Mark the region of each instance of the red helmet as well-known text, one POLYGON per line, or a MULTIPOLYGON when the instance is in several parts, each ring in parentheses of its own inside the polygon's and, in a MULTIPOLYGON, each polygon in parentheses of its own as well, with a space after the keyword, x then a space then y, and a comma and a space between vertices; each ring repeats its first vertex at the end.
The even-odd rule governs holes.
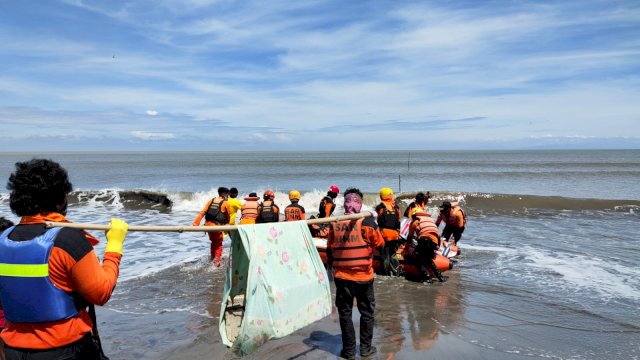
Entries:
POLYGON ((266 190, 264 193, 264 199, 266 199, 273 200, 275 197, 275 195, 273 191, 271 190, 266 190))
POLYGON ((332 185, 329 187, 329 191, 334 193, 339 194, 340 192, 339 187, 336 185, 332 185))

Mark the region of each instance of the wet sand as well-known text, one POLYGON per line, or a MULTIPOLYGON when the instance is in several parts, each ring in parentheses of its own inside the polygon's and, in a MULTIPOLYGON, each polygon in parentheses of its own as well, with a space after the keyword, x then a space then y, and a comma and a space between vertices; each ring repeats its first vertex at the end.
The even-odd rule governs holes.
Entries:
MULTIPOLYGON (((374 332, 374 344, 379 351, 372 359, 419 359, 430 357, 446 359, 450 358, 507 359, 516 355, 478 346, 456 335, 456 329, 463 324, 465 302, 458 273, 454 271, 447 272, 450 280, 443 284, 424 285, 407 281, 400 278, 377 277, 375 286, 377 307, 376 312, 376 324, 374 332)), ((331 315, 284 338, 272 340, 253 353, 242 358, 253 359, 318 359, 337 358, 342 346, 337 313, 334 309, 331 315)), ((211 327, 197 337, 195 341, 188 342, 156 358, 165 360, 190 359, 235 359, 239 358, 224 346, 221 342, 216 319, 211 319, 211 327)), ((354 324, 357 330, 359 326, 359 313, 354 306, 354 324)))
MULTIPOLYGON (((492 253, 476 252, 466 260, 463 254, 460 266, 444 274, 450 279, 443 284, 424 285, 399 278, 377 276, 375 281, 376 303, 376 322, 373 342, 379 351, 372 359, 523 359, 540 358, 563 359, 636 359, 640 358, 640 328, 632 319, 618 320, 603 316, 578 303, 572 305, 560 304, 557 299, 541 297, 536 291, 519 290, 510 285, 486 279, 480 275, 494 259, 492 253)), ((225 271, 198 263, 172 269, 150 278, 142 278, 124 283, 108 308, 98 308, 98 318, 106 354, 113 360, 144 359, 166 360, 189 359, 239 359, 222 343, 218 328, 218 318, 225 271)), ((244 359, 337 359, 342 345, 337 313, 334 308, 332 314, 284 338, 271 340, 244 359)), ((359 327, 359 313, 354 306, 354 324, 357 332, 359 327)))

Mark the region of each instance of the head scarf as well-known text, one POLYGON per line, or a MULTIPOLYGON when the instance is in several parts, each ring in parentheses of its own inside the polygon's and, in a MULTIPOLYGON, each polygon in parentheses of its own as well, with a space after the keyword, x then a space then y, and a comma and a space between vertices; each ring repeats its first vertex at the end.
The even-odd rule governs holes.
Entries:
POLYGON ((348 214, 353 214, 358 213, 361 211, 363 199, 357 194, 355 193, 350 193, 345 196, 344 203, 345 214, 350 215, 348 214))

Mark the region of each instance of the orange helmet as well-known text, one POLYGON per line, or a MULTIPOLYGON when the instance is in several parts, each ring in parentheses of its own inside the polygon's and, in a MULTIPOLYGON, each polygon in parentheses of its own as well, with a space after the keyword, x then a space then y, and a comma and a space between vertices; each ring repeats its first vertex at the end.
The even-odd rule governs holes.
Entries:
POLYGON ((275 196, 274 192, 271 190, 266 190, 263 196, 265 200, 274 200, 275 196))

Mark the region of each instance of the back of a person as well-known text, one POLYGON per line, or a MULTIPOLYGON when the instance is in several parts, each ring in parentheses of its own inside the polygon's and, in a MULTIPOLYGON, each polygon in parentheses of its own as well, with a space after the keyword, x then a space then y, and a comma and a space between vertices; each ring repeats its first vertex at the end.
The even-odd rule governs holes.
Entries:
POLYGON ((288 221, 296 221, 305 220, 305 211, 303 207, 297 203, 293 203, 286 207, 284 213, 285 211, 285 220, 288 221))
POLYGON ((277 206, 272 200, 265 200, 259 207, 257 223, 263 223, 278 222, 279 218, 279 210, 277 206))
POLYGON ((245 203, 241 209, 242 216, 240 224, 255 224, 258 216, 259 197, 252 197, 250 198, 245 198, 245 203))

